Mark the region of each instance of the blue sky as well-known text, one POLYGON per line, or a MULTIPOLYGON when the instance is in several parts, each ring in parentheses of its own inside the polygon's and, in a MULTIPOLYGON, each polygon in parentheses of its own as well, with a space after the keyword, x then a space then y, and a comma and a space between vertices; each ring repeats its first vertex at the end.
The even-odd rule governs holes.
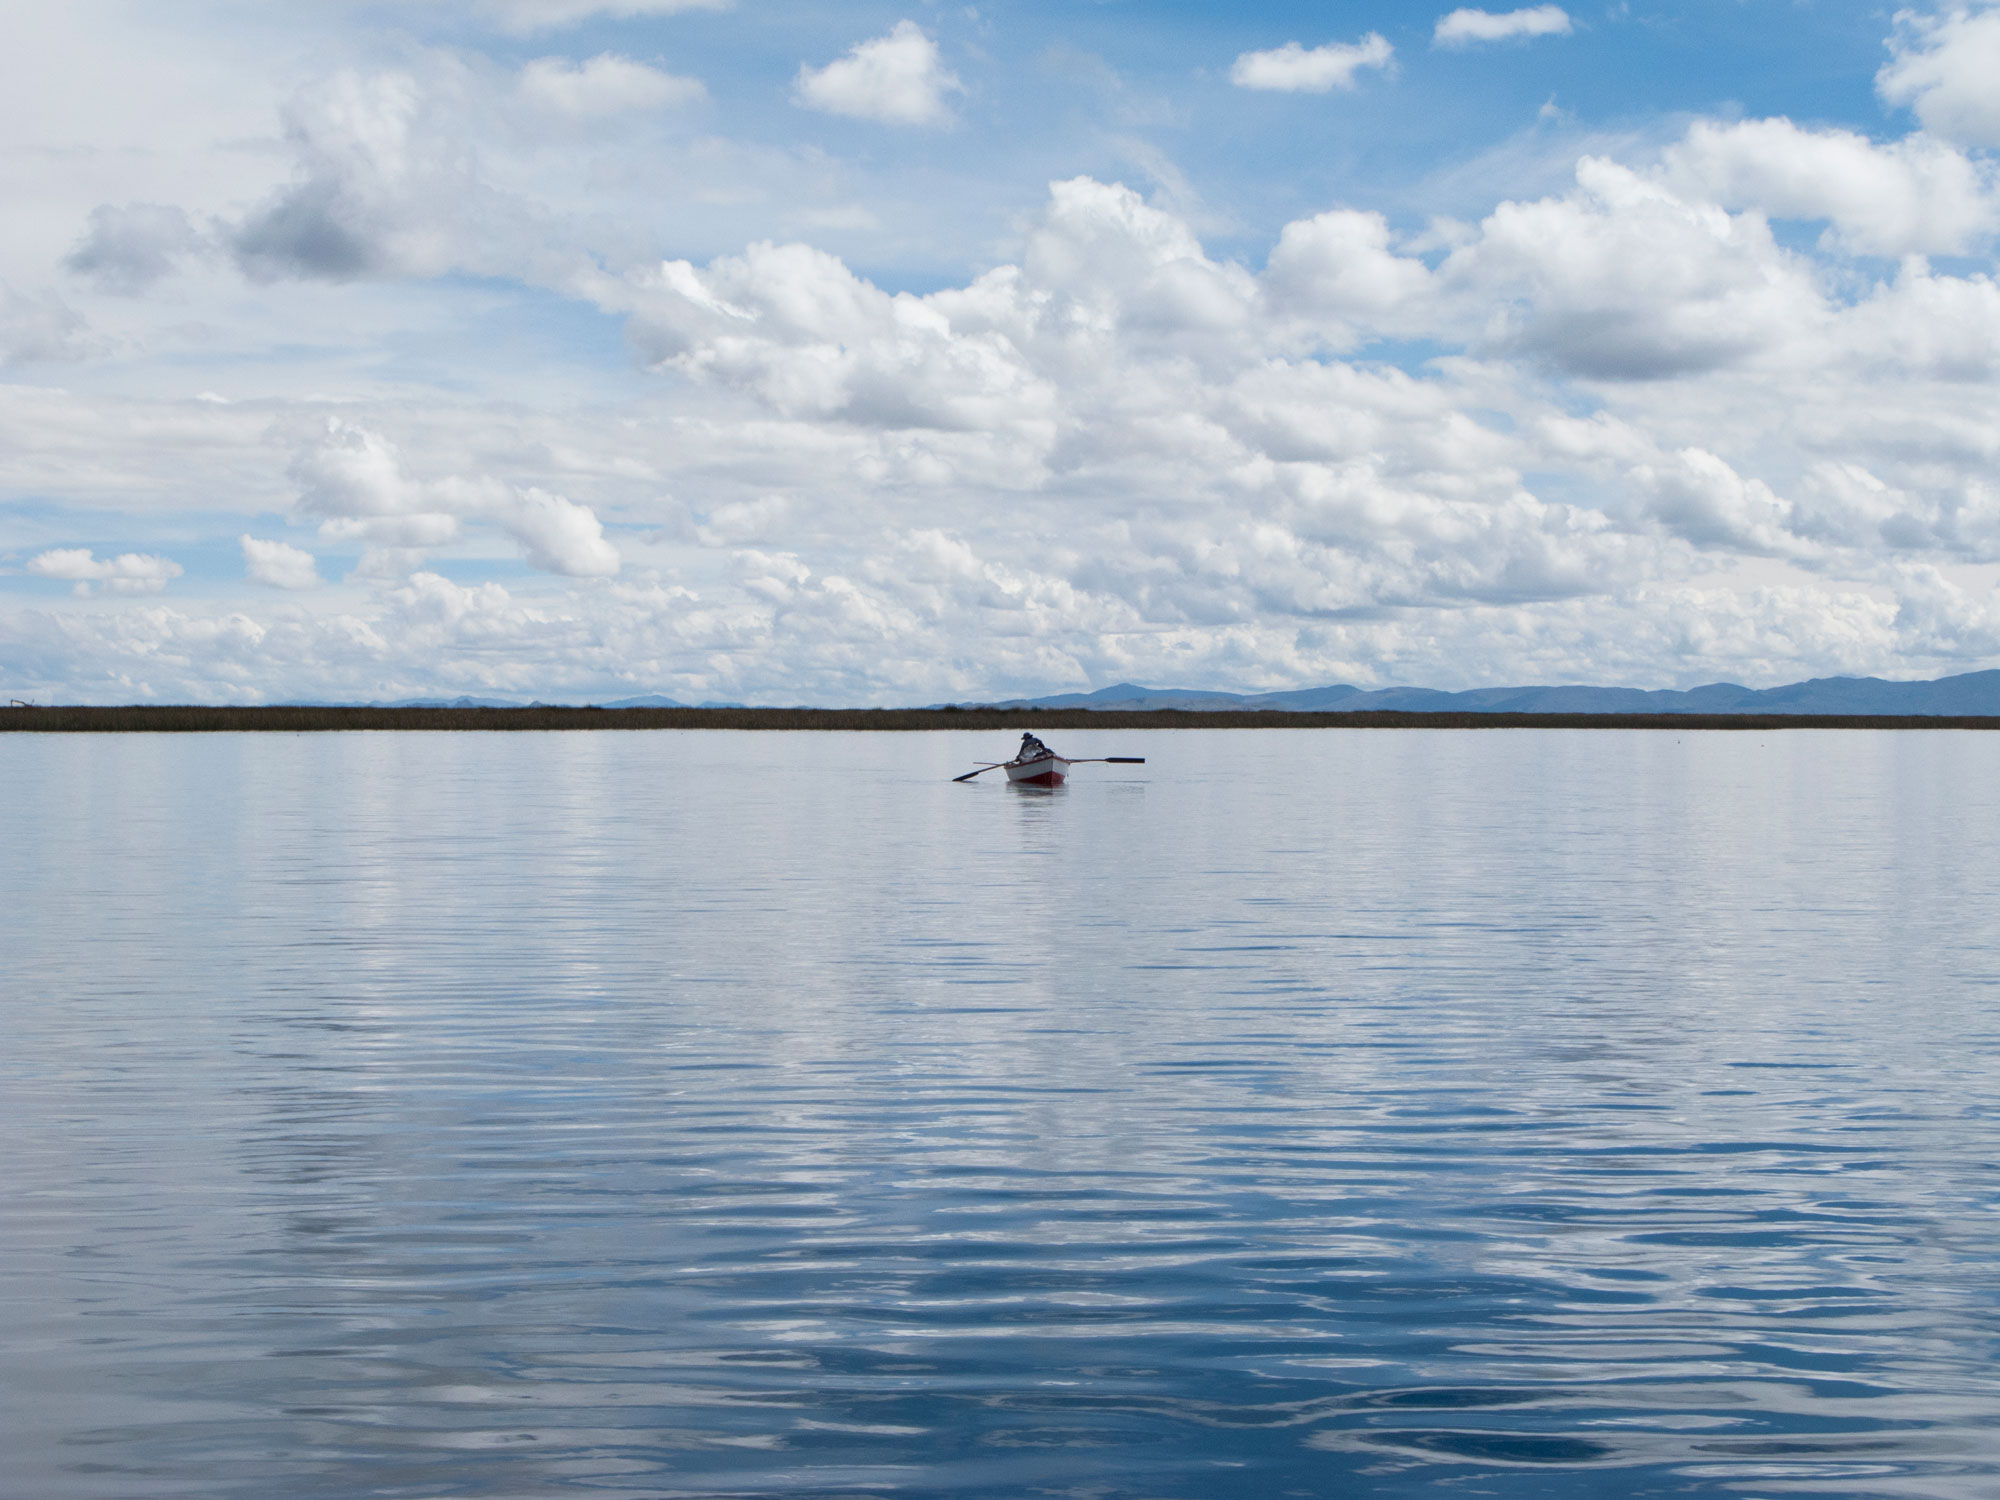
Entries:
POLYGON ((1728 3, 1503 6, 1047 4, 961 6, 507 0, 285 7, 83 1, 18 19, 0 110, 0 690, 40 701, 237 701, 430 693, 893 703, 1096 687, 1117 680, 1222 688, 1583 681, 1670 687, 1851 672, 1920 678, 2000 663, 2000 383, 1998 7, 1728 3))

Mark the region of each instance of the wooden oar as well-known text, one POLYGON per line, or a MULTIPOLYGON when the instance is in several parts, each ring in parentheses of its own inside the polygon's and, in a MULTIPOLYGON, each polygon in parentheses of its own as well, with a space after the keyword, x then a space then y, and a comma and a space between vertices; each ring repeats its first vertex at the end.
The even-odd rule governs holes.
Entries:
POLYGON ((1007 763, 989 763, 976 770, 957 777, 952 778, 953 782, 964 782, 984 773, 984 771, 997 768, 1007 763))

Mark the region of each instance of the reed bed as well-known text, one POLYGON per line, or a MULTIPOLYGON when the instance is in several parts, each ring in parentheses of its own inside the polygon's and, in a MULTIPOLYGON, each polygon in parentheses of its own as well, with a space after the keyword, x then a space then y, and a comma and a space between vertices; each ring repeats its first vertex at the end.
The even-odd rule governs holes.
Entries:
POLYGON ((2000 716, 1958 716, 1430 713, 1407 712, 1119 711, 964 708, 922 709, 708 708, 631 709, 552 706, 513 708, 417 708, 136 705, 0 708, 0 732, 127 733, 402 731, 746 730, 841 731, 1216 729, 1516 729, 1520 728, 1760 731, 1798 729, 2000 729, 2000 716))

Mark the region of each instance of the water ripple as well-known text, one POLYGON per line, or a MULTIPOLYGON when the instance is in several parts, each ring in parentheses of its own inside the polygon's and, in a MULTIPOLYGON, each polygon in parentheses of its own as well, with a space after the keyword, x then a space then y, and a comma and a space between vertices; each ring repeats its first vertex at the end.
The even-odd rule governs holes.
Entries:
POLYGON ((0 1124, 10 1188, 0 1215, 1 1431, 16 1493, 39 1497, 1029 1495, 1116 1497, 1709 1494, 2000 1496, 1999 1286, 1998 740, 1962 735, 1689 736, 1270 732, 1078 736, 1078 753, 1146 753, 1150 764, 1034 798, 945 778, 981 748, 958 736, 678 735, 5 738, 8 784, 33 788, 0 875, 7 934, 0 1124))

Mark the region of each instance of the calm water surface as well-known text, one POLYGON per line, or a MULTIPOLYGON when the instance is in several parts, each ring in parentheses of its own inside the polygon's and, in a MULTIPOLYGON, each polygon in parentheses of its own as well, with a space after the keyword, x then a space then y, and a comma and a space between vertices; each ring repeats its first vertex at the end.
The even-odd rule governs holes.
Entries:
POLYGON ((1010 736, 673 733, 0 736, 0 1350, 0 1492, 10 1497, 766 1496, 1149 1497, 2000 1495, 2000 734, 1209 731, 1053 735, 1072 754, 1146 754, 1146 767, 1086 766, 1058 793, 946 781, 1010 736))

